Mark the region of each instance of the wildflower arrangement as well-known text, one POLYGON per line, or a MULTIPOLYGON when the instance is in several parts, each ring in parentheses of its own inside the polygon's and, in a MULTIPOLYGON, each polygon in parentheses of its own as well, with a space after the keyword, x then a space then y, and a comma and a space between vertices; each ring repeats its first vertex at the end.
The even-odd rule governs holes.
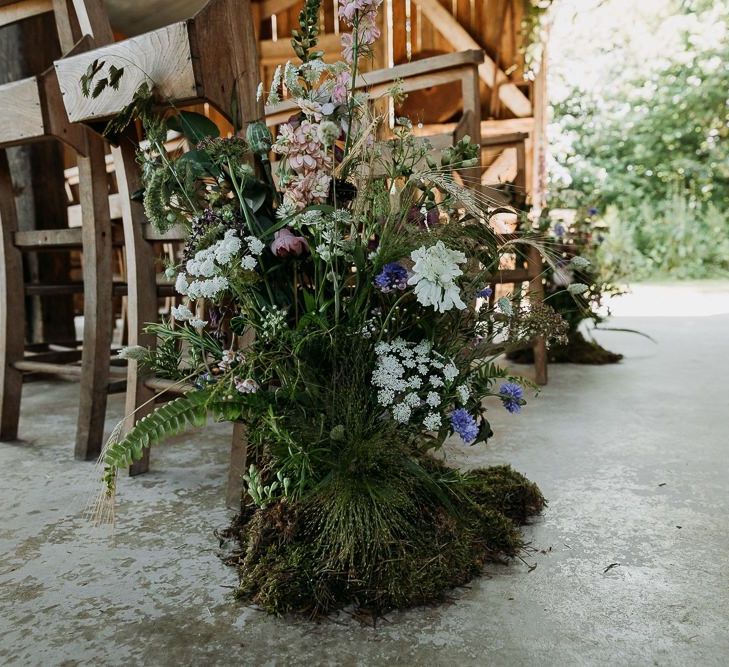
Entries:
POLYGON ((515 242, 501 243, 488 226, 492 206, 481 193, 464 187, 459 172, 478 165, 478 148, 465 139, 434 159, 430 147, 416 140, 406 119, 397 119, 391 140, 375 139, 381 120, 372 115, 366 95, 355 88, 359 63, 378 36, 376 13, 382 0, 341 0, 338 15, 353 30, 342 37, 343 62, 326 65, 316 49, 319 0, 307 0, 292 45, 301 62, 277 69, 267 96, 269 105, 280 102, 284 87, 300 110, 272 136, 263 121, 249 125, 245 137, 223 137, 195 115, 174 114, 174 123, 196 139, 193 151, 169 155, 162 142, 171 119, 143 114, 149 147, 140 154, 145 180, 144 206, 153 225, 184 224, 190 232, 181 262, 169 270, 182 301, 169 321, 150 326, 158 341, 156 348, 125 351, 157 375, 195 387, 143 419, 127 435, 112 438, 102 456, 107 495, 113 494, 118 470, 142 456, 144 447, 209 417, 247 424, 250 462, 240 515, 231 531, 241 542, 239 594, 273 612, 321 612, 352 604, 376 610, 430 602, 476 575, 486 560, 516 555, 521 543, 516 527, 544 506, 538 488, 507 466, 466 473, 447 467, 437 454, 451 435, 468 447, 490 439, 489 410, 521 411, 529 384, 496 365, 497 356, 530 333, 529 314, 505 297, 489 308, 487 278, 515 242))
MULTIPOLYGON (((567 325, 564 337, 552 345, 548 353, 550 362, 555 363, 567 362, 589 364, 619 363, 623 356, 605 349, 595 341, 586 339, 580 329, 582 323, 588 319, 596 327, 605 320, 605 301, 607 297, 620 295, 624 292, 600 267, 600 246, 602 239, 596 224, 598 210, 593 208, 577 210, 574 219, 569 222, 555 217, 545 210, 538 224, 544 235, 550 256, 544 274, 545 299, 552 309, 560 315, 567 325)), ((514 360, 532 363, 531 349, 510 350, 508 357, 514 360)))

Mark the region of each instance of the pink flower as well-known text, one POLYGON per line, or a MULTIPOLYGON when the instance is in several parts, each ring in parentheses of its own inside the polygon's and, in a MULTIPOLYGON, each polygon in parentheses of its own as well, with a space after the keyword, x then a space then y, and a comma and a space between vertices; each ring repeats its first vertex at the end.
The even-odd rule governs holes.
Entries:
POLYGON ((309 251, 309 245, 305 238, 297 236, 291 232, 288 228, 285 227, 277 232, 276 232, 274 240, 271 244, 270 248, 274 255, 281 258, 292 256, 300 256, 304 253, 309 251))
POLYGON ((348 93, 351 82, 351 73, 347 70, 339 73, 336 77, 332 91, 331 98, 332 103, 339 105, 344 104, 347 100, 348 93))

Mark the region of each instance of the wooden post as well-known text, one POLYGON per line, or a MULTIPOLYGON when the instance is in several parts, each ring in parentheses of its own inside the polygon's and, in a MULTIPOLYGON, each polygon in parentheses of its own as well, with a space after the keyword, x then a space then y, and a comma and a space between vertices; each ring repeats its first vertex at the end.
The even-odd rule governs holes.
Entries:
POLYGON ((25 316, 23 287, 22 256, 14 242, 14 236, 17 229, 17 221, 12 182, 5 150, 0 150, 0 230, 2 234, 0 241, 0 440, 17 440, 22 384, 22 373, 12 365, 22 359, 24 354, 24 330, 25 316))

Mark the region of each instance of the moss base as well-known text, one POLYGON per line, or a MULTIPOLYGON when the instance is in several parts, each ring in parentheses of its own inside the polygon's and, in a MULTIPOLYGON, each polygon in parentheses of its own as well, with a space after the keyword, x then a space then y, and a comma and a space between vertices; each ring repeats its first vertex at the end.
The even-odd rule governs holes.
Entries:
POLYGON ((262 510, 245 506, 229 532, 240 542, 240 551, 234 560, 240 574, 239 598, 277 614, 296 612, 317 615, 351 606, 376 614, 394 608, 405 608, 444 600, 450 589, 465 584, 479 574, 487 561, 503 561, 516 555, 523 544, 518 526, 543 509, 545 501, 537 486, 507 466, 493 467, 461 475, 430 459, 418 462, 422 474, 404 475, 376 485, 334 482, 299 503, 280 501, 262 510), (452 481, 435 487, 431 481, 439 475, 452 481))
MULTIPOLYGON (((580 332, 569 334, 568 344, 559 346, 552 346, 548 352, 549 363, 571 363, 593 365, 600 365, 617 363, 622 360, 623 355, 611 352, 595 342, 586 340, 580 332)), ((530 364, 534 362, 533 351, 530 347, 508 353, 506 358, 517 363, 530 364)))

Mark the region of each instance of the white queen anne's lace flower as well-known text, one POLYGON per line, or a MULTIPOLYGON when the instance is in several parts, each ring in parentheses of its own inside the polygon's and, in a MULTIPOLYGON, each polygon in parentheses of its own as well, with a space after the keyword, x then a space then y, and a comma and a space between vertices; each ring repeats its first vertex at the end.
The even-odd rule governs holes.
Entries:
POLYGON ((434 245, 427 248, 423 246, 411 253, 411 258, 415 263, 412 269, 412 274, 407 283, 415 286, 414 292, 418 301, 425 306, 433 306, 437 312, 445 312, 453 308, 462 309, 466 307, 460 296, 460 291, 455 281, 463 273, 458 266, 466 261, 465 253, 447 248, 441 240, 434 245))
POLYGON ((242 258, 241 263, 241 267, 246 270, 250 271, 255 269, 257 265, 257 259, 251 255, 247 255, 242 258))
POLYGON ((431 431, 437 431, 440 427, 442 422, 441 415, 437 413, 432 412, 427 415, 423 421, 423 424, 425 428, 431 431))
POLYGON ((249 236, 245 238, 245 240, 248 246, 250 253, 257 256, 261 254, 265 248, 265 243, 256 237, 254 236, 249 236))
POLYGON ((378 404, 389 409, 393 420, 401 424, 407 424, 412 419, 427 419, 432 426, 425 426, 430 430, 436 430, 440 427, 442 416, 440 412, 446 409, 443 396, 439 389, 445 387, 444 375, 454 379, 460 372, 451 360, 432 349, 432 344, 427 340, 416 344, 397 338, 390 342, 378 342, 375 347, 378 358, 372 374, 372 385, 377 391, 378 404), (430 413, 428 417, 422 417, 425 412, 430 413))
POLYGON ((460 385, 455 389, 461 402, 465 404, 469 400, 470 396, 470 388, 466 385, 460 385))
POLYGON ((189 284, 185 273, 179 273, 176 278, 175 289, 179 294, 183 295, 187 295, 189 284))
POLYGON ((180 321, 184 321, 191 320, 194 316, 191 310, 185 304, 178 306, 172 306, 171 311, 172 316, 175 320, 180 321))

